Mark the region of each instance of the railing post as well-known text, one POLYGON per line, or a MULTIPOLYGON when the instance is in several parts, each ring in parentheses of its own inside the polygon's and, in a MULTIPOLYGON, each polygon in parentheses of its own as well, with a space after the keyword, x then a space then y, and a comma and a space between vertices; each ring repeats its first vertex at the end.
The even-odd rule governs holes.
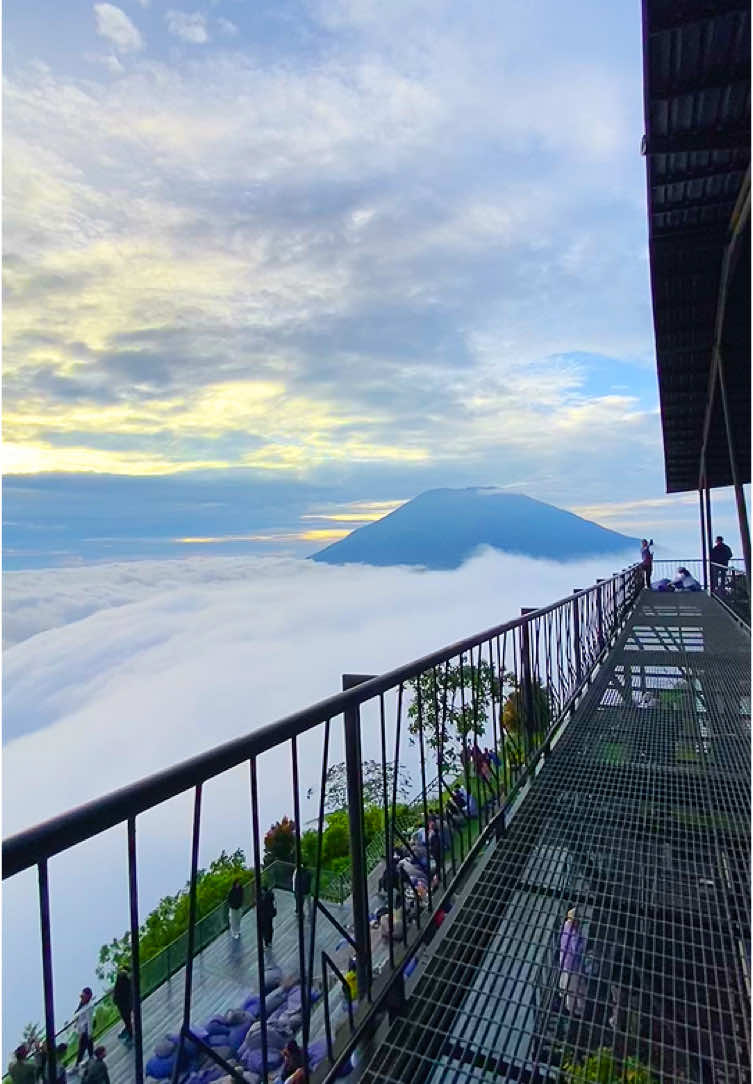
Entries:
POLYGON ((42 964, 45 1014, 45 1035, 47 1047, 47 1064, 46 1069, 48 1081, 53 1084, 57 1078, 54 1011, 54 1004, 49 896, 48 867, 46 858, 38 864, 38 885, 42 950, 42 964))
POLYGON ((143 1084, 144 1073, 142 1015, 142 998, 140 964, 140 953, 138 907, 137 857, 136 846, 136 826, 135 817, 129 817, 127 824, 127 838, 131 956, 132 996, 134 1051, 134 1069, 136 1084, 143 1084))
POLYGON ((603 610, 603 588, 601 585, 606 581, 597 578, 596 583, 597 632, 598 634, 598 646, 600 653, 603 649, 605 644, 603 610))
MULTIPOLYGON (((532 674, 531 670, 530 647, 529 622, 525 621, 520 627, 520 645, 523 704, 526 720, 527 753, 529 757, 533 751, 534 741, 535 713, 532 674)), ((535 610, 532 608, 521 608, 521 616, 525 617, 535 610)))
MULTIPOLYGON (((356 944, 356 967, 359 1001, 367 994, 369 981, 370 937, 367 874, 364 850, 361 735, 359 706, 355 706, 344 710, 344 732, 352 878, 352 897, 354 936, 356 944)), ((346 691, 370 679, 372 675, 361 675, 345 674, 342 678, 342 689, 346 691)))
MULTIPOLYGON (((579 686, 583 678, 582 677, 581 642, 580 619, 578 598, 575 597, 572 602, 573 616, 573 635, 575 658, 576 681, 579 686)), ((572 593, 577 596, 578 591, 575 588, 572 593)))
POLYGON ((619 623, 619 614, 620 610, 619 601, 619 572, 613 572, 610 584, 612 592, 612 622, 611 633, 615 636, 619 623))

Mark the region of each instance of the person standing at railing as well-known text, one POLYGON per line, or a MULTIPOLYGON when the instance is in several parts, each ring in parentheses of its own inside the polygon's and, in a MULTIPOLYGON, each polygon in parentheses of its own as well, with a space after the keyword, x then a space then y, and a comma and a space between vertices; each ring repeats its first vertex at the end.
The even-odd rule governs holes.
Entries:
POLYGON ((311 916, 311 906, 312 906, 310 894, 311 882, 311 873, 305 866, 301 866, 300 870, 296 869, 293 874, 292 884, 295 901, 295 910, 297 915, 305 912, 306 917, 310 922, 311 916))
POLYGON ((274 894, 268 886, 263 886, 260 901, 260 911, 262 930, 262 936, 266 947, 270 947, 273 939, 273 921, 277 914, 276 909, 274 894))
POLYGON ((653 539, 649 540, 645 539, 641 539, 641 564, 645 578, 645 585, 647 589, 651 589, 651 578, 653 559, 652 549, 653 545, 653 539))
POLYGON ((130 975, 125 968, 121 968, 118 973, 111 997, 122 1019, 124 1026, 117 1038, 133 1041, 132 1012, 132 987, 130 975))
POLYGON ((85 987, 82 991, 77 1009, 74 1018, 74 1024, 78 1037, 78 1048, 76 1062, 71 1072, 77 1073, 85 1054, 91 1059, 93 1055, 93 1042, 92 1038, 93 1024, 93 997, 91 988, 85 987))
POLYGON ((13 1084, 35 1084, 37 1076, 36 1068, 33 1062, 28 1059, 29 1050, 25 1044, 21 1044, 14 1052, 14 1061, 10 1062, 8 1069, 8 1074, 13 1084))
POLYGON ((724 588, 726 583, 726 570, 732 557, 732 550, 724 541, 723 536, 717 536, 715 540, 715 544, 710 553, 711 567, 711 578, 712 592, 717 593, 721 592, 724 588))
POLYGON ((232 938, 236 940, 240 939, 240 929, 243 900, 243 889, 240 881, 236 879, 233 883, 228 895, 227 900, 229 919, 229 927, 232 938))

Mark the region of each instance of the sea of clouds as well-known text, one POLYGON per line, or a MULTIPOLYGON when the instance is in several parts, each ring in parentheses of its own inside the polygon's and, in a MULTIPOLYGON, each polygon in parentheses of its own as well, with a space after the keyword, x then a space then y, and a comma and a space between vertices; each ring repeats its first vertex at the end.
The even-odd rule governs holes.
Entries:
MULTIPOLYGON (((4 694, 3 835, 8 835, 338 692, 343 672, 377 674, 518 615, 522 606, 541 606, 631 563, 633 553, 562 565, 484 550, 453 572, 427 572, 406 568, 338 567, 289 558, 194 558, 5 573, 4 582, 4 694)), ((56 1003, 59 1020, 69 1019, 82 984, 98 986, 94 973, 99 946, 128 928, 125 828, 116 828, 50 861, 56 1003)), ((42 1019, 36 875, 32 870, 4 884, 4 1052, 13 1048, 26 1021, 42 1019)), ((192 797, 183 795, 138 818, 140 908, 143 915, 166 893, 176 891, 188 878, 192 797)), ((207 864, 221 849, 250 848, 248 767, 242 766, 207 784, 204 791, 200 861, 207 864)), ((289 747, 267 752, 259 762, 261 820, 263 828, 293 808, 289 747)), ((322 739, 320 727, 300 740, 302 821, 316 816, 322 739)), ((364 713, 364 756, 377 755, 375 718, 364 713)), ((334 733, 329 763, 343 759, 340 734, 334 733)))

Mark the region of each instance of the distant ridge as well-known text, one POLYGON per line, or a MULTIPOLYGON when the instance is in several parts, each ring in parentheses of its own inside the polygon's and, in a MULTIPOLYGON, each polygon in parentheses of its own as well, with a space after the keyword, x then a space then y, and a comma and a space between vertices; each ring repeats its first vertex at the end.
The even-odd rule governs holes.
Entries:
POLYGON ((479 546, 489 546, 504 552, 559 561, 620 552, 637 547, 638 541, 551 505, 525 496, 488 487, 474 487, 463 489, 435 489, 426 491, 377 522, 357 529, 344 538, 311 555, 312 560, 334 564, 359 563, 378 566, 413 565, 435 570, 457 569, 479 546))

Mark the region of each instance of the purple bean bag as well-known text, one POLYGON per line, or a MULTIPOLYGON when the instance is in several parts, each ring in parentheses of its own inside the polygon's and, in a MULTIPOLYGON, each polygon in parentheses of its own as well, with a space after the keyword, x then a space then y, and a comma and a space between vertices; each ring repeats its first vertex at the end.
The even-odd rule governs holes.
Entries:
MULTIPOLYGON (((262 1032, 261 1023, 257 1022, 251 1026, 240 1048, 241 1053, 250 1051, 261 1048, 262 1042, 262 1032)), ((267 1026, 267 1039, 268 1047, 280 1050, 285 1046, 287 1040, 276 1029, 267 1026)))
POLYGON ((156 1079, 166 1079, 171 1076, 174 1062, 174 1057, 159 1057, 155 1054, 146 1062, 146 1074, 156 1079))
POLYGON ((228 1045, 224 1045, 222 1046, 214 1046, 213 1049, 218 1056, 229 1062, 235 1060, 237 1055, 237 1051, 228 1045))
POLYGON ((226 1046, 228 1046, 229 1032, 223 1033, 213 1033, 208 1036, 207 1043, 210 1047, 215 1048, 226 1046))
POLYGON ((258 995, 252 994, 246 998, 243 1004, 243 1010, 258 1018, 260 1007, 260 999, 258 995))
POLYGON ((278 967, 270 967, 265 970, 264 975, 264 992, 267 993, 279 986, 282 980, 282 970, 278 967))
POLYGON ((313 1070, 325 1056, 327 1051, 326 1039, 322 1037, 311 1042, 308 1046, 309 1067, 313 1070))
POLYGON ((248 1032, 250 1026, 250 1022, 231 1028, 227 1038, 227 1044, 237 1051, 242 1044, 248 1032))
POLYGON ((217 1035, 226 1036, 229 1032, 229 1028, 223 1018, 213 1018, 208 1021, 205 1027, 207 1035, 207 1041, 210 1041, 212 1037, 217 1035))
POLYGON ((278 988, 269 993, 265 997, 265 1004, 266 1012, 268 1017, 284 1003, 287 1001, 287 995, 285 991, 278 988))
MULTIPOLYGON (((252 1071, 261 1074, 263 1073, 263 1062, 262 1051, 258 1049, 249 1052, 247 1056, 244 1060, 244 1064, 252 1071)), ((279 1050, 273 1049, 268 1049, 267 1054, 267 1065, 269 1070, 277 1070, 283 1063, 283 1055, 279 1050)))

